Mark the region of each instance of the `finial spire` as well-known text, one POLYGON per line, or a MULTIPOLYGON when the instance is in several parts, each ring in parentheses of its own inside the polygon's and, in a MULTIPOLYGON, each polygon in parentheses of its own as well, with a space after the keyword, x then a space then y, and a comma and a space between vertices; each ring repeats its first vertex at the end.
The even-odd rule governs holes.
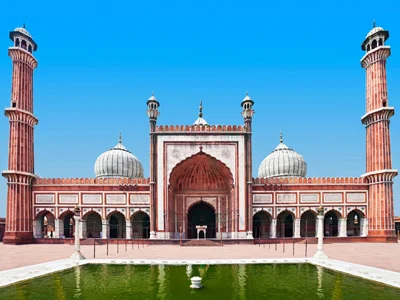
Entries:
POLYGON ((200 100, 199 112, 199 116, 201 119, 203 115, 202 110, 203 106, 202 108, 202 100, 200 100))
POLYGON ((283 138, 282 131, 280 131, 280 143, 283 143, 283 138))
POLYGON ((120 131, 119 138, 119 144, 122 144, 122 135, 120 131))
POLYGON ((376 27, 376 23, 374 19, 372 24, 373 28, 375 28, 376 27))
POLYGON ((154 96, 154 91, 152 91, 152 96, 154 96))
POLYGON ((23 28, 27 28, 26 27, 25 21, 22 26, 23 28))

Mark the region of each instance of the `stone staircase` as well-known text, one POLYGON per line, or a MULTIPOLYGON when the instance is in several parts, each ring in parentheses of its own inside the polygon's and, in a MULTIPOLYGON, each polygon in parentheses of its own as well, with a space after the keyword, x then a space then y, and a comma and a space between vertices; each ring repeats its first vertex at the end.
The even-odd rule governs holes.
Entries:
POLYGON ((192 240, 183 244, 183 246, 217 246, 223 246, 222 244, 215 242, 211 240, 204 239, 201 239, 197 240, 192 240))

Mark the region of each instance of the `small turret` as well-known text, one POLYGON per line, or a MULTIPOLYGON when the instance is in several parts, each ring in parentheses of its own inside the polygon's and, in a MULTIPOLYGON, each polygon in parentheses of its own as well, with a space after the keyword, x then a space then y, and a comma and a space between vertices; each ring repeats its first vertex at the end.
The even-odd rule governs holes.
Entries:
POLYGON ((148 108, 147 110, 147 114, 150 120, 156 122, 159 115, 160 114, 158 108, 160 105, 155 96, 154 95, 154 91, 151 96, 146 103, 148 108))
POLYGON ((13 42, 14 43, 14 47, 21 48, 29 52, 30 53, 37 50, 37 45, 30 34, 26 29, 25 24, 21 27, 18 27, 14 29, 15 30, 10 32, 10 38, 13 42))

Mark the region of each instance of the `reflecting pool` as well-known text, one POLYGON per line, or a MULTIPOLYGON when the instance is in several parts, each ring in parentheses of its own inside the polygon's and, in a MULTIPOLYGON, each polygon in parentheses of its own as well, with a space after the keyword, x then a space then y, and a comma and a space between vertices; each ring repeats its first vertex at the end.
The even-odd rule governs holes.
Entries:
POLYGON ((225 265, 161 266, 115 265, 86 265, 17 284, 0 289, 0 299, 32 299, 36 300, 45 299, 93 299, 98 300, 107 299, 186 299, 203 299, 207 300, 218 299, 323 299, 400 299, 400 290, 377 283, 336 272, 309 264, 276 264, 272 265, 225 265), (190 290, 190 279, 193 275, 203 277, 202 283, 204 287, 199 290, 190 290))

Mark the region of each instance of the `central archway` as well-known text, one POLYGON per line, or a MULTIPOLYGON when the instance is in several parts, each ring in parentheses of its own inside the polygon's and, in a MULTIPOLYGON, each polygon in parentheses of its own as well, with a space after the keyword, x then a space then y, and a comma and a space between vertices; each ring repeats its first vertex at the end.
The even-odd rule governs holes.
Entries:
POLYGON ((206 238, 216 238, 216 221, 214 209, 208 204, 204 202, 200 202, 190 207, 188 215, 188 239, 197 239, 197 231, 196 226, 201 225, 207 225, 206 234, 206 238))
POLYGON ((201 151, 181 161, 173 168, 169 177, 167 214, 167 230, 170 234, 170 238, 197 238, 196 225, 205 225, 209 226, 206 234, 206 238, 228 237, 230 232, 236 231, 236 226, 235 219, 237 207, 236 208, 235 197, 237 191, 234 184, 233 176, 230 170, 223 162, 200 150, 201 151), (207 220, 207 224, 199 224, 201 212, 207 220))

